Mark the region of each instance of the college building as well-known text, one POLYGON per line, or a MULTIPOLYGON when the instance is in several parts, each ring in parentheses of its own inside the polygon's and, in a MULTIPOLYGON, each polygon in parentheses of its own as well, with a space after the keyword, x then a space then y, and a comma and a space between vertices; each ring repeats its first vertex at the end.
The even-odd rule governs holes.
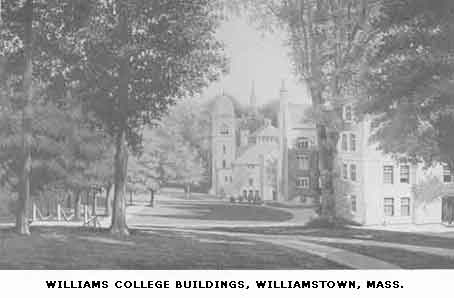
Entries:
POLYGON ((354 104, 345 104, 342 109, 342 117, 345 124, 345 130, 341 132, 338 145, 338 167, 340 175, 337 192, 338 205, 343 206, 342 214, 346 217, 364 225, 411 224, 449 224, 453 221, 454 211, 454 173, 447 166, 437 165, 427 168, 420 164, 408 162, 405 158, 394 158, 381 152, 377 149, 377 145, 370 142, 372 132, 370 116, 358 121, 354 116, 354 104))
MULTIPOLYGON (((253 194, 266 201, 296 201, 313 206, 318 204, 314 191, 319 183, 313 169, 317 167, 315 155, 317 151, 316 127, 305 114, 310 105, 310 96, 307 91, 306 98, 291 99, 283 84, 279 93, 278 123, 277 127, 273 126, 270 120, 265 120, 263 126, 253 132, 239 128, 231 96, 223 94, 215 99, 212 111, 212 186, 211 193, 222 196, 243 196, 253 194)), ((336 211, 337 215, 364 225, 419 224, 452 224, 454 220, 454 172, 446 166, 438 165, 429 168, 384 154, 369 140, 372 134, 371 119, 367 116, 359 120, 355 116, 355 108, 353 103, 345 103, 341 110, 344 130, 340 133, 335 173, 336 211)), ((251 111, 256 111, 255 95, 253 91, 250 100, 251 111)))

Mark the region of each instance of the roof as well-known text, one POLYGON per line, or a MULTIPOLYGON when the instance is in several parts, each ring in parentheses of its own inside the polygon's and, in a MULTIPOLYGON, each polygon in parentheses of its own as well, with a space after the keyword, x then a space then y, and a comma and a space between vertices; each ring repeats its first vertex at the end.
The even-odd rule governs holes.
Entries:
POLYGON ((267 125, 269 126, 265 126, 258 130, 253 134, 253 136, 260 137, 279 137, 279 130, 275 127, 271 125, 267 125))
POLYGON ((224 95, 217 96, 214 100, 212 111, 214 115, 223 115, 234 116, 234 107, 233 102, 230 96, 226 95, 222 94, 224 95))
POLYGON ((307 104, 300 104, 288 103, 288 128, 315 128, 315 123, 314 123, 310 120, 306 114, 308 110, 311 106, 307 104))
POLYGON ((279 145, 274 143, 269 143, 267 144, 257 144, 253 145, 245 150, 245 151, 240 157, 236 159, 234 163, 237 164, 259 164, 260 162, 260 155, 268 156, 271 155, 278 155, 279 145))

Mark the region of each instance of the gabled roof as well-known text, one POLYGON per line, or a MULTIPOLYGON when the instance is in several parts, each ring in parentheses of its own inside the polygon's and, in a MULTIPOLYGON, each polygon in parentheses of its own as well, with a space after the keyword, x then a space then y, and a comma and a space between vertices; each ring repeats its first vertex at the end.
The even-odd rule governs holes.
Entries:
POLYGON ((243 164, 241 165, 250 164, 259 164, 260 162, 260 155, 264 155, 265 157, 269 155, 278 155, 279 145, 274 143, 268 143, 266 144, 257 144, 253 145, 247 149, 246 150, 242 155, 234 161, 234 164, 238 164, 236 165, 243 164))
POLYGON ((288 128, 315 128, 315 123, 309 120, 306 114, 311 105, 306 104, 302 104, 288 103, 288 128))
POLYGON ((258 130, 253 134, 253 136, 260 137, 279 137, 279 130, 275 127, 271 125, 267 125, 269 126, 265 126, 258 130))

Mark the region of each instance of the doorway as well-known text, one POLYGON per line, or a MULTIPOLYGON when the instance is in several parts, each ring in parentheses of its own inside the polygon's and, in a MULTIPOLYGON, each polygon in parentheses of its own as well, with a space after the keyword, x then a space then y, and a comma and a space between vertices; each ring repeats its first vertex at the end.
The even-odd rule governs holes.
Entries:
POLYGON ((449 196, 451 197, 444 197, 442 200, 442 223, 450 225, 453 225, 454 223, 454 196, 449 196))

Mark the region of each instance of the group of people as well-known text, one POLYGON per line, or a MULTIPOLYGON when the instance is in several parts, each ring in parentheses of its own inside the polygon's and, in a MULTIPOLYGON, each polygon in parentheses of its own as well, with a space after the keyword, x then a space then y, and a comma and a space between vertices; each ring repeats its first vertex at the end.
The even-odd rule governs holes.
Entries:
POLYGON ((252 190, 246 191, 248 190, 243 190, 243 191, 242 195, 238 195, 236 198, 233 196, 230 197, 230 201, 233 203, 237 203, 235 202, 241 203, 258 204, 262 204, 263 202, 262 198, 261 198, 259 190, 256 190, 255 192, 252 190))

